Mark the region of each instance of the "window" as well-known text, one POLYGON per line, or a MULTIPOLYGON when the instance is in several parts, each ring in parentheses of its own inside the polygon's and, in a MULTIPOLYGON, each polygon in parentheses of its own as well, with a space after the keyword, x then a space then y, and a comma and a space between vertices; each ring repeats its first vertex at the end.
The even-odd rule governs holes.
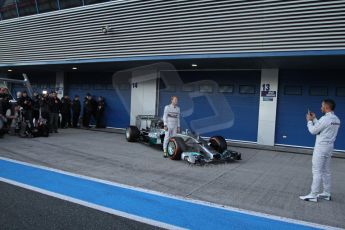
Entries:
POLYGON ((107 84, 106 87, 107 90, 114 90, 114 88, 113 84, 107 84))
POLYGON ((89 84, 82 84, 81 88, 82 90, 86 90, 90 89, 90 88, 89 84))
POLYGON ((310 88, 309 92, 310 96, 327 96, 328 94, 328 88, 326 87, 310 87, 310 88))
POLYGON ((219 92, 222 93, 233 93, 234 91, 234 86, 232 85, 220 85, 219 88, 219 92))
POLYGON ((176 85, 170 84, 172 85, 166 86, 163 90, 166 92, 176 92, 176 85))
POLYGON ((19 13, 19 16, 25 16, 34 14, 38 13, 37 11, 36 4, 35 0, 17 0, 18 9, 19 13))
POLYGON ((302 87, 300 86, 285 86, 284 93, 286 95, 302 95, 302 87))
POLYGON ((51 83, 49 84, 48 82, 47 86, 48 88, 55 89, 57 88, 55 83, 51 83))
POLYGON ((128 84, 120 84, 119 89, 122 90, 129 90, 130 89, 130 85, 128 84))
POLYGON ((9 1, 5 1, 2 6, 0 10, 2 20, 7 19, 14 18, 18 17, 17 10, 15 2, 15 0, 11 0, 9 1))
POLYGON ((60 4, 60 9, 64 9, 80 6, 82 6, 82 0, 59 0, 60 4))
POLYGON ((182 91, 185 92, 190 92, 194 91, 194 85, 183 85, 182 87, 182 91))
POLYGON ((200 92, 205 93, 212 93, 213 91, 213 86, 211 85, 200 85, 199 88, 200 92))
POLYGON ((55 1, 49 0, 37 0, 38 9, 39 13, 43 13, 51 11, 58 10, 58 5, 57 1, 53 0, 55 1))
POLYGON ((86 5, 90 4, 94 4, 98 3, 107 2, 111 0, 84 0, 84 4, 86 5))
POLYGON ((42 13, 75 7, 82 6, 83 4, 87 5, 99 3, 108 2, 112 0, 0 0, 0 19, 2 20, 14 18, 21 16, 25 16, 40 13, 42 13))
POLYGON ((94 87, 95 90, 101 90, 105 89, 105 85, 101 84, 95 84, 94 87))
POLYGON ((251 85, 241 85, 239 88, 239 93, 242 94, 255 94, 255 86, 251 85))
POLYGON ((343 97, 345 97, 345 87, 340 87, 336 88, 336 96, 343 97))

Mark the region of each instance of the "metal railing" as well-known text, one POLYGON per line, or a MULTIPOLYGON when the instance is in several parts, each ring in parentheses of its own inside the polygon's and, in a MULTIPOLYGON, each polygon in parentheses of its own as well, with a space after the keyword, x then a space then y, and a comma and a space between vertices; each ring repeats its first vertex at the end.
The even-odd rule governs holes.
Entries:
POLYGON ((13 83, 22 84, 27 87, 29 97, 30 95, 30 98, 33 94, 33 92, 31 84, 28 77, 24 72, 22 75, 24 79, 23 80, 7 78, 0 78, 0 82, 13 83))

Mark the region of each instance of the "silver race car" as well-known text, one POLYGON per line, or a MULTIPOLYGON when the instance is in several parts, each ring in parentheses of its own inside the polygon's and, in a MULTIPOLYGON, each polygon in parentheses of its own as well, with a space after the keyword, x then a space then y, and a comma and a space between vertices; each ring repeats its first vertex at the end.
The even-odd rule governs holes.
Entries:
MULTIPOLYGON (((226 140, 221 136, 213 136, 208 141, 198 135, 197 135, 187 130, 170 138, 167 150, 169 158, 173 160, 184 160, 192 164, 200 164, 220 162, 226 162, 230 161, 241 160, 241 154, 235 151, 228 150, 226 140)), ((136 126, 131 126, 126 129, 126 137, 127 141, 132 142, 138 141, 148 143, 151 145, 161 145, 163 142, 165 133, 163 121, 158 116, 144 115, 139 115, 137 118, 136 126)))
POLYGON ((207 163, 224 161, 226 162, 230 161, 241 160, 241 154, 236 151, 228 150, 226 140, 221 136, 213 136, 207 141, 200 136, 195 135, 190 133, 187 131, 173 137, 169 139, 167 151, 170 158, 174 160, 185 160, 192 164, 203 164, 207 163))
POLYGON ((134 126, 129 126, 126 130, 126 138, 128 142, 135 142, 137 141, 147 143, 151 145, 158 145, 163 143, 165 133, 164 128, 164 124, 160 117, 152 115, 138 115, 136 118, 136 125, 134 126))

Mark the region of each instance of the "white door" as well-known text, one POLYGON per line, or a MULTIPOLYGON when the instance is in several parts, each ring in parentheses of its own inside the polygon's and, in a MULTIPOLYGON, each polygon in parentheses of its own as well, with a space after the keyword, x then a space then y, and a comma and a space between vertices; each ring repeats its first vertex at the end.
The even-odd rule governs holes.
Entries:
POLYGON ((139 70, 137 71, 133 71, 131 83, 131 101, 130 122, 131 126, 136 124, 136 115, 155 115, 156 111, 157 87, 157 70, 139 70))

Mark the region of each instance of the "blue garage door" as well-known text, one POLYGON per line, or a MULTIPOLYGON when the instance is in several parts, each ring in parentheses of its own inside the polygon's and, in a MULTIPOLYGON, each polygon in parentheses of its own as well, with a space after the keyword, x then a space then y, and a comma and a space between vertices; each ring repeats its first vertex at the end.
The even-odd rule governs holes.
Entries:
MULTIPOLYGON (((325 98, 332 98, 337 102, 336 114, 344 124, 345 120, 345 80, 344 76, 345 72, 335 71, 281 71, 279 78, 279 90, 277 118, 276 133, 276 144, 311 147, 314 145, 315 137, 309 134, 306 125, 305 115, 308 109, 315 112, 319 118, 322 115, 320 111, 321 101, 325 98)), ((339 150, 345 150, 345 128, 341 126, 336 143, 335 148, 339 150)))
POLYGON ((113 73, 76 73, 72 74, 68 74, 66 77, 66 82, 67 94, 73 99, 75 95, 79 95, 82 104, 83 100, 87 93, 89 93, 93 96, 96 101, 99 96, 104 96, 106 103, 104 121, 105 121, 105 125, 109 127, 124 128, 128 127, 130 120, 129 112, 130 104, 130 95, 131 95, 129 83, 125 83, 118 86, 116 86, 118 90, 113 86, 112 77, 113 73))
POLYGON ((259 90, 261 71, 251 71, 164 71, 160 72, 160 77, 159 110, 161 117, 164 110, 164 106, 170 103, 170 99, 173 94, 179 96, 179 104, 181 108, 182 117, 181 126, 182 129, 189 129, 204 136, 221 135, 228 139, 255 142, 257 141, 258 116, 259 106, 259 90))

